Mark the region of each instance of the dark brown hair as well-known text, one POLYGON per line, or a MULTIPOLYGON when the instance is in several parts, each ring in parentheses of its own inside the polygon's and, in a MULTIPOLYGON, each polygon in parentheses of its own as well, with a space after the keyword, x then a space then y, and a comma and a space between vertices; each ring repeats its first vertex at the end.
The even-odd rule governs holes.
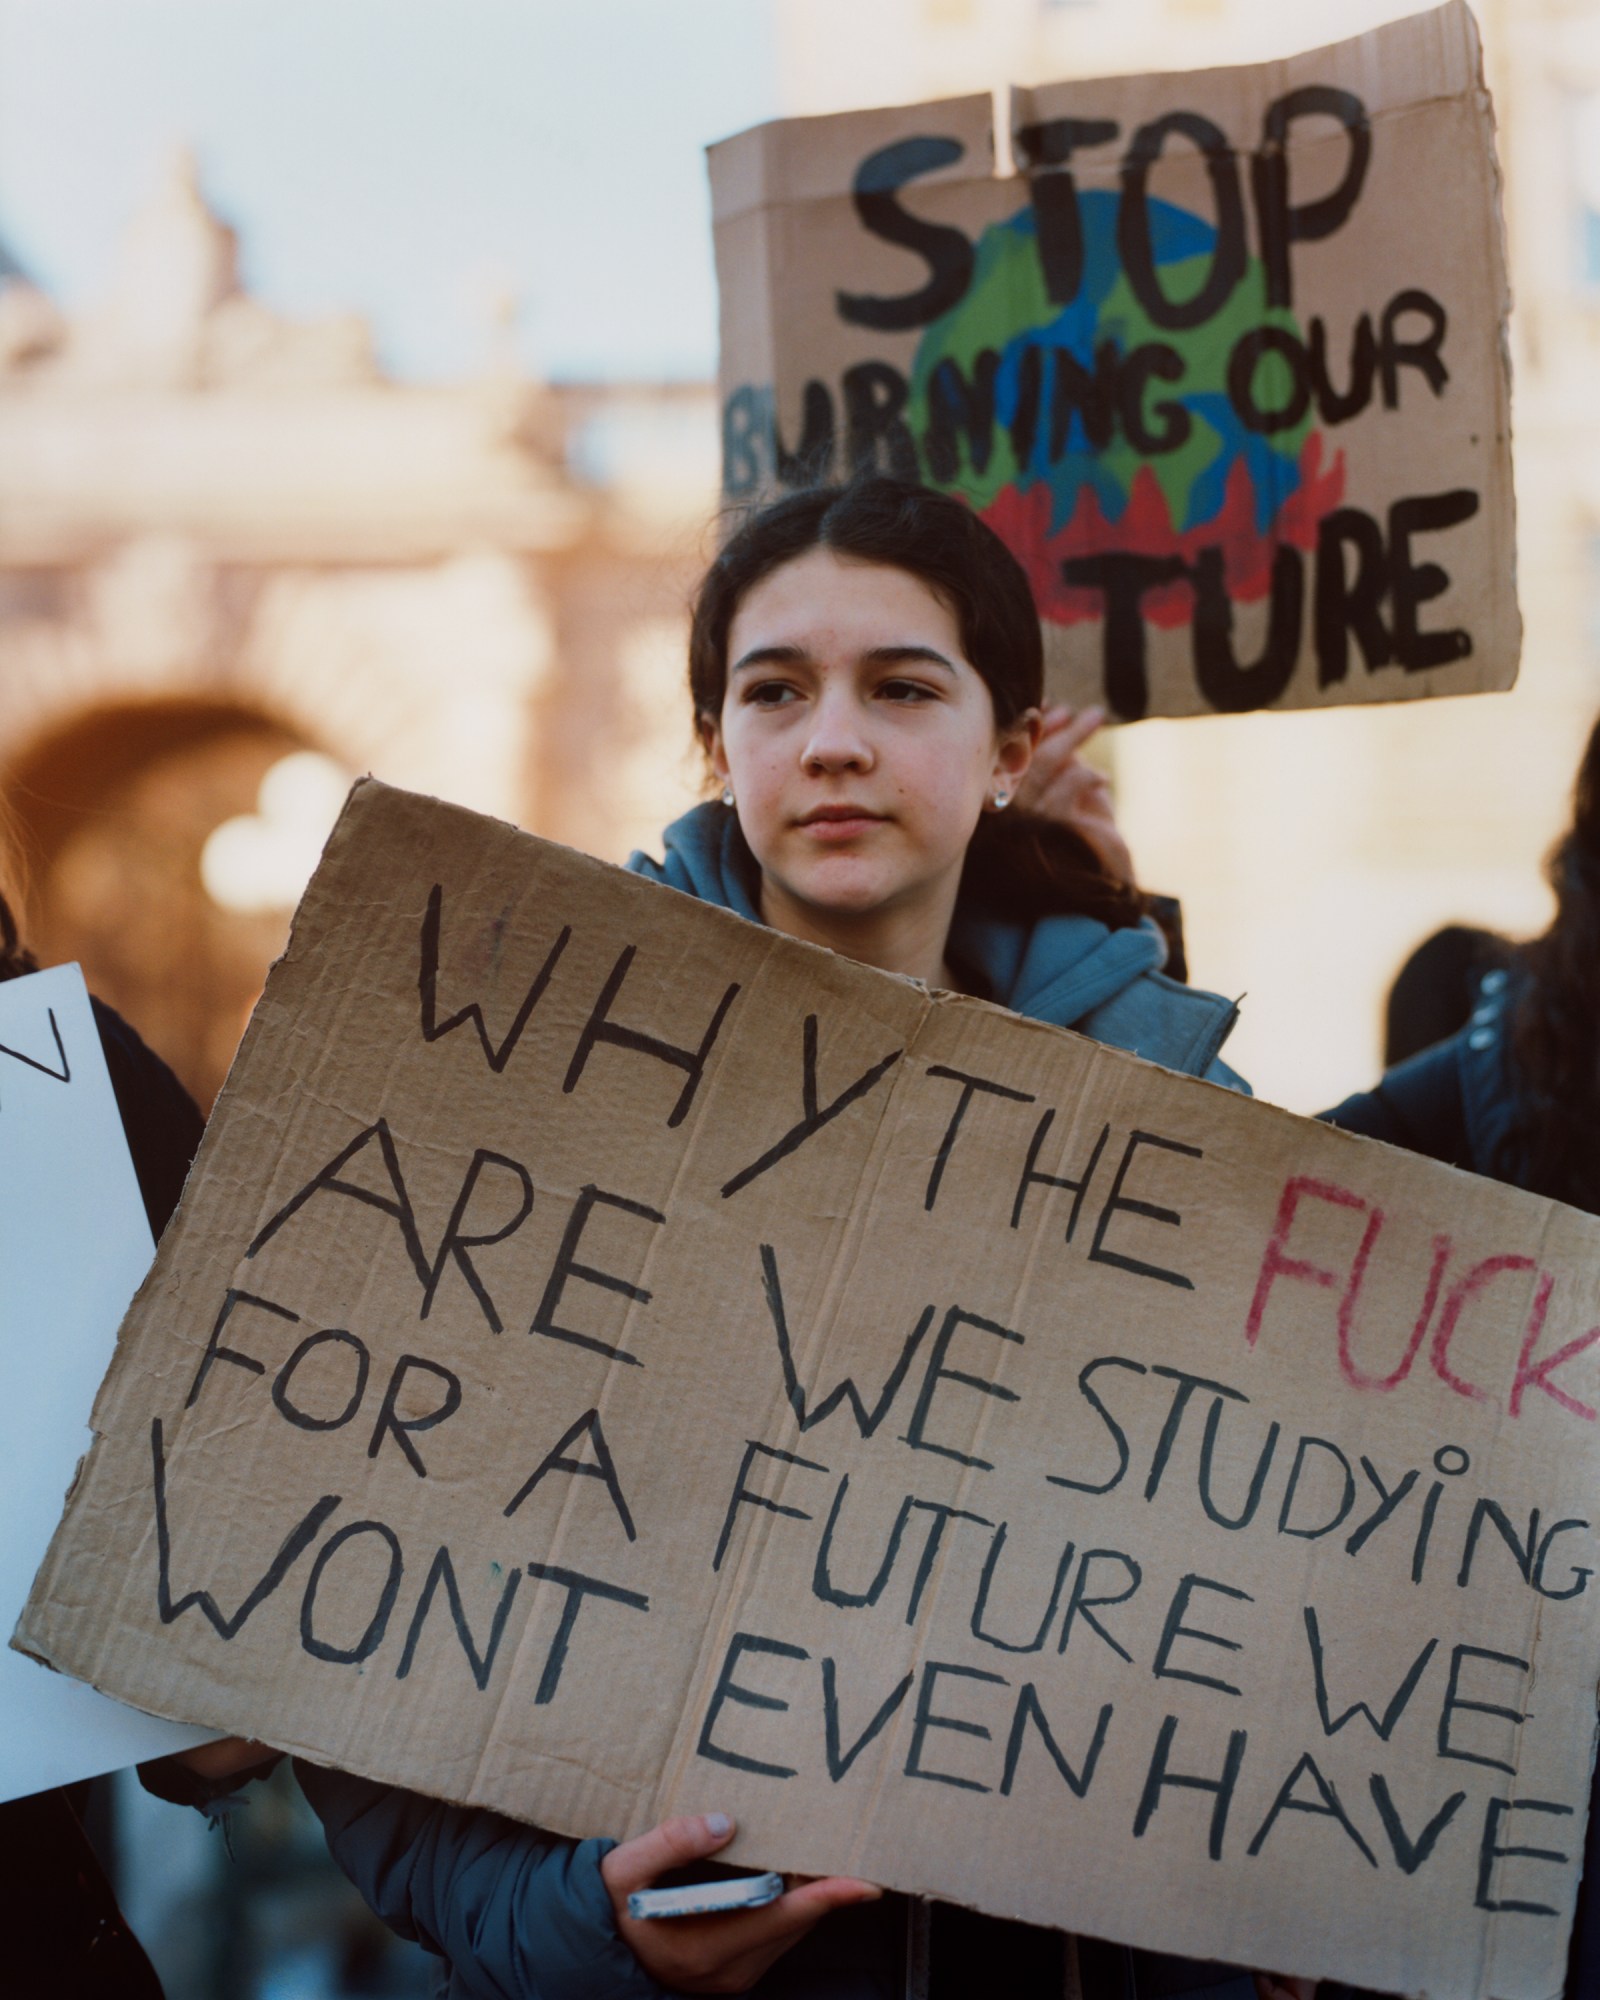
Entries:
POLYGON ((1577 775, 1572 823, 1553 850, 1545 871, 1556 897, 1557 915, 1544 935, 1525 947, 1520 957, 1529 977, 1518 1000, 1512 1026, 1517 1102, 1515 1129, 1519 1179, 1538 1192, 1600 1214, 1600 722, 1595 723, 1577 775))
POLYGON ((23 944, 16 909, 20 901, 19 867, 15 858, 17 845, 9 815, 4 800, 0 798, 0 981, 36 971, 38 962, 23 944))
POLYGON ((22 944, 19 929, 11 906, 4 894, 0 892, 0 980, 10 979, 37 970, 37 962, 22 944))
MULTIPOLYGON (((739 605, 754 586, 783 565, 817 549, 907 572, 922 581, 955 614, 965 656, 990 690, 997 727, 1004 731, 1043 699, 1043 654, 1037 612, 1025 574, 1006 546, 962 501, 887 476, 868 476, 842 486, 818 486, 778 500, 746 519, 711 564, 695 600, 689 646, 690 691, 697 720, 718 718, 726 688, 728 636, 739 605)), ((1148 904, 1141 893, 1107 873, 1090 844, 1066 826, 1014 811, 982 815, 968 849, 961 890, 995 915, 1023 917, 1070 912, 1091 915, 1117 929, 1140 923, 1148 904)))

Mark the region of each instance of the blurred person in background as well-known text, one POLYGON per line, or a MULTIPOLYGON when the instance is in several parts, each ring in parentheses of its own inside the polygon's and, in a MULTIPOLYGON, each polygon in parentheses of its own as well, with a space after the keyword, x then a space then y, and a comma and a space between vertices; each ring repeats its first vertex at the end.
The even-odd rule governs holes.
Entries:
MULTIPOLYGON (((124 1919, 104 1870, 83 1828, 91 1787, 87 1781, 0 1804, 0 1991, 16 2000, 161 2000, 161 1982, 124 1919)), ((92 1007, 151 1231, 158 1240, 178 1201, 202 1128, 200 1112, 171 1071, 113 1011, 94 999, 92 1007)), ((11 839, 0 816, 0 981, 20 977, 40 969, 22 940, 11 839)))
MULTIPOLYGON (((1466 1022, 1450 1036, 1389 1069, 1373 1089, 1353 1095, 1325 1115, 1329 1121, 1600 1216, 1600 727, 1595 722, 1576 779, 1572 821, 1546 863, 1557 911, 1545 934, 1475 972, 1475 1003, 1466 1022)), ((1565 1991, 1571 2000, 1592 2000, 1600 1991, 1600 1790, 1598 1785, 1591 1795, 1586 1848, 1565 1991)))
POLYGON ((1335 1125, 1382 1139, 1600 1215, 1600 726, 1596 722, 1577 775, 1572 823, 1553 851, 1546 870, 1556 898, 1556 917, 1543 935, 1470 973, 1474 1004, 1456 1032, 1391 1067, 1373 1089, 1354 1094, 1325 1115, 1335 1125))
POLYGON ((1386 1002, 1383 1062, 1386 1071, 1450 1036, 1463 1026, 1484 992, 1492 994, 1502 987, 1515 950, 1508 939, 1480 927, 1450 924, 1431 934, 1409 954, 1391 985, 1386 1002))

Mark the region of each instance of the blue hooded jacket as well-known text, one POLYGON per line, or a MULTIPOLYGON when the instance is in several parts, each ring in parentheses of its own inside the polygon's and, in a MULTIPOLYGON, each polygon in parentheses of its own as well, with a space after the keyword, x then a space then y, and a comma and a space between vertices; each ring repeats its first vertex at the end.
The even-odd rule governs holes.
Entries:
MULTIPOLYGON (((949 938, 949 956, 985 997, 1029 1018, 1066 1027, 1169 1068, 1243 1091, 1248 1087, 1217 1055, 1237 1017, 1237 1005, 1221 996, 1184 985, 1164 975, 1167 946, 1154 922, 1115 931, 1088 915, 1050 915, 1027 922, 990 916, 959 902, 949 938)), ((699 805, 665 829, 663 862, 635 852, 626 864, 630 870, 758 923, 758 871, 733 811, 718 804, 699 805)))

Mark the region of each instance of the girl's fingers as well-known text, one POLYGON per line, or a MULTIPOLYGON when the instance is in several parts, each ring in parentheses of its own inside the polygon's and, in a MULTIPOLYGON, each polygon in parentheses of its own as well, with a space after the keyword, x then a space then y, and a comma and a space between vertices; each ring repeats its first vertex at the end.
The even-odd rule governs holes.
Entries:
POLYGON ((883 1892, 877 1885, 858 1878, 826 1877, 802 1882, 783 1896, 773 1908, 787 1906, 787 1914, 807 1927, 832 1909, 880 1899, 883 1892))
POLYGON ((727 1845, 733 1836, 734 1824, 727 1815, 717 1813, 673 1819, 611 1850, 602 1861, 602 1873, 614 1898, 624 1898, 631 1892, 651 1885, 660 1874, 708 1857, 727 1845))
POLYGON ((1041 742, 1048 741, 1055 752, 1075 752, 1095 734, 1105 721, 1105 711, 1096 705, 1077 711, 1065 706, 1056 706, 1047 711, 1043 719, 1041 742))
POLYGON ((774 1959, 832 1910, 879 1899, 883 1892, 875 1885, 855 1878, 829 1877, 808 1881, 759 1909, 706 1918, 705 1925, 715 1927, 707 1941, 720 1948, 719 1954, 732 1958, 768 1950, 774 1959))
POLYGON ((275 1753, 262 1742, 234 1737, 226 1737, 174 1754, 174 1760, 204 1779, 217 1780, 262 1762, 275 1753))
MULTIPOLYGON (((658 1921, 637 1921, 627 1915, 626 1901, 609 1869, 620 1848, 605 1857, 601 1867, 617 1913, 618 1931, 648 1972, 661 1984, 680 1992, 742 1992, 831 1910, 880 1897, 877 1886, 852 1878, 834 1877, 805 1881, 766 1906, 757 1909, 658 1921)), ((689 1828, 688 1843, 693 1845, 692 1821, 670 1822, 632 1845, 654 1844, 652 1852, 668 1844, 682 1848, 683 1838, 673 1830, 689 1828)))
POLYGON ((684 1928, 673 1939, 689 1973, 697 1982, 733 1971, 740 1975, 741 1990, 833 1910, 880 1899, 882 1892, 876 1885, 855 1878, 831 1877, 810 1881, 759 1909, 684 1921, 684 1928), (687 1922, 696 1922, 696 1934, 689 1934, 687 1922))
POLYGON ((1083 787, 1074 802, 1076 816, 1082 819, 1093 819, 1113 822, 1115 817, 1109 789, 1103 785, 1083 787))
POLYGON ((1096 800, 1109 801, 1109 788, 1104 780, 1087 766, 1075 764, 1063 770, 1043 773, 1031 793, 1031 809, 1057 819, 1068 820, 1096 800))

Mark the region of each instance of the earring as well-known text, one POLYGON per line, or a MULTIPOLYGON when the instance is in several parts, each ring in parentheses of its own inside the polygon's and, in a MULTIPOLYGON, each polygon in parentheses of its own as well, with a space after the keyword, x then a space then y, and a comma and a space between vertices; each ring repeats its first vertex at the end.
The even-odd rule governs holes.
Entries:
POLYGON ((1003 788, 997 787, 992 796, 992 803, 995 810, 1004 810, 1010 802, 1011 794, 1003 788))
POLYGON ((731 783, 724 783, 721 795, 721 803, 726 807, 732 808, 735 803, 734 795, 731 783))

